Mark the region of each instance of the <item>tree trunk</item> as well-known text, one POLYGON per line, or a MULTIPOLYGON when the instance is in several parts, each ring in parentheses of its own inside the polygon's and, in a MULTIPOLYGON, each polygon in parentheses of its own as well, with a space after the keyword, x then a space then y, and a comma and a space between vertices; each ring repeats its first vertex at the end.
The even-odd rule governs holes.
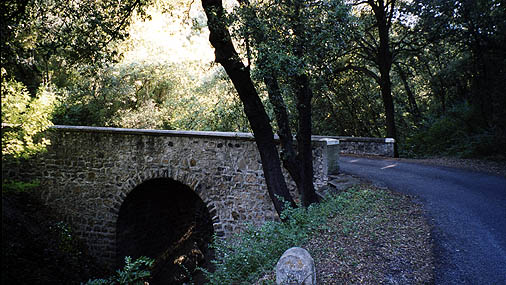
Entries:
POLYGON ((309 206, 310 204, 319 202, 315 191, 313 181, 312 147, 311 140, 312 128, 311 113, 311 102, 313 95, 311 88, 310 90, 308 75, 303 74, 296 77, 297 92, 297 108, 299 116, 298 121, 298 125, 297 144, 299 161, 301 161, 300 173, 301 181, 301 187, 298 189, 304 206, 309 206))
MULTIPOLYGON (((386 117, 386 125, 387 137, 393 138, 397 141, 397 137, 395 119, 395 114, 392 94, 391 93, 391 85, 390 72, 393 61, 393 55, 390 50, 389 37, 389 29, 391 25, 391 21, 394 12, 393 8, 395 4, 395 0, 386 3, 382 0, 377 1, 369 0, 368 2, 374 13, 378 30, 379 38, 379 45, 376 60, 380 73, 379 83, 386 117), (387 12, 390 7, 390 13, 387 12)), ((397 143, 394 143, 394 156, 398 157, 397 143)))
MULTIPOLYGON (((395 113, 394 109, 393 98, 391 94, 391 84, 389 72, 384 71, 386 72, 382 72, 380 84, 381 93, 386 117, 386 125, 387 137, 397 140, 396 126, 395 121, 395 113)), ((394 156, 398 158, 397 142, 394 145, 394 156)))
MULTIPOLYGON (((310 81, 306 71, 306 66, 294 78, 296 97, 297 101, 298 121, 297 144, 300 176, 301 184, 298 189, 304 206, 308 206, 319 201, 315 191, 313 181, 313 172, 311 134, 312 136, 311 102, 313 95, 310 85, 310 81)), ((295 1, 295 7, 294 22, 296 23, 294 27, 294 34, 298 40, 295 46, 294 54, 299 58, 303 58, 306 39, 304 25, 301 19, 302 1, 295 1)))
POLYGON ((294 206, 296 206, 289 192, 281 170, 281 165, 278 154, 270 121, 251 79, 249 69, 245 67, 234 47, 228 30, 224 16, 224 11, 221 0, 202 0, 202 4, 208 20, 208 25, 210 32, 210 41, 215 49, 216 62, 220 63, 224 68, 235 87, 243 104, 245 113, 250 123, 260 155, 269 195, 273 202, 277 213, 280 215, 284 208, 284 202, 277 198, 280 197, 294 206))
POLYGON ((421 114, 420 112, 413 93, 412 90, 409 85, 406 74, 403 72, 402 68, 398 65, 396 65, 397 69, 397 71, 402 82, 407 95, 410 108, 410 111, 413 115, 415 118, 417 124, 421 121, 421 114))
POLYGON ((278 128, 278 136, 279 136, 282 148, 281 158, 283 162, 283 166, 285 167, 296 184, 296 185, 299 190, 301 184, 300 169, 293 143, 293 136, 289 124, 289 119, 285 104, 280 90, 278 82, 272 74, 268 74, 264 76, 264 83, 267 85, 269 100, 273 106, 274 111, 278 128))
MULTIPOLYGON (((259 60, 258 67, 264 71, 264 82, 267 88, 269 99, 273 106, 279 131, 277 132, 281 140, 283 165, 295 182, 302 201, 303 205, 307 206, 318 201, 313 182, 313 174, 311 138, 311 104, 312 92, 309 86, 309 80, 305 74, 296 77, 294 86, 296 90, 297 104, 297 108, 299 116, 299 123, 297 137, 297 154, 293 145, 293 136, 290 127, 288 113, 282 96, 277 78, 276 71, 270 70, 269 63, 259 60)), ((295 34, 302 37, 303 33, 303 27, 299 20, 300 1, 295 3, 297 11, 295 16, 298 23, 295 28, 295 34)), ((256 43, 261 43, 265 42, 265 35, 261 32, 254 34, 256 43)), ((303 57, 302 40, 300 48, 296 50, 296 56, 303 57)), ((249 0, 238 0, 241 5, 249 5, 249 0)))

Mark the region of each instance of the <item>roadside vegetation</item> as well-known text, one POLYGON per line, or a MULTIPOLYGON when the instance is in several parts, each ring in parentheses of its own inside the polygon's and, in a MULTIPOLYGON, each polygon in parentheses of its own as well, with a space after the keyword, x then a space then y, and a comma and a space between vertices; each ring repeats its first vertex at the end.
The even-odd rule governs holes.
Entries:
POLYGON ((207 273, 211 284, 274 284, 275 278, 273 269, 282 253, 290 247, 299 246, 307 249, 315 260, 318 284, 378 284, 389 282, 400 284, 424 284, 433 282, 433 256, 429 225, 425 221, 421 208, 408 197, 368 185, 357 185, 340 194, 328 196, 321 203, 305 208, 287 209, 284 213, 285 223, 269 222, 258 228, 251 227, 240 234, 228 240, 215 239, 214 244, 216 252, 215 271, 207 273))

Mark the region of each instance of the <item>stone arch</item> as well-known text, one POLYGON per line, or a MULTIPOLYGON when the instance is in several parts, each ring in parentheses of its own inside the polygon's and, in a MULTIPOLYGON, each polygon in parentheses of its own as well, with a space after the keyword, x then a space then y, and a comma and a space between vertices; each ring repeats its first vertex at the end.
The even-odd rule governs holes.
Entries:
POLYGON ((186 185, 202 199, 206 205, 212 219, 214 231, 216 235, 221 236, 225 235, 221 219, 218 215, 217 207, 208 190, 204 185, 200 183, 200 179, 195 175, 190 175, 185 171, 173 170, 173 168, 166 166, 167 167, 145 169, 144 171, 138 171, 119 186, 119 195, 116 196, 114 209, 111 211, 117 215, 118 215, 122 204, 129 193, 135 189, 139 185, 147 181, 155 179, 168 179, 176 181, 186 185))
MULTIPOLYGON (((187 270, 192 271, 197 265, 205 268, 213 253, 209 250, 208 245, 214 232, 215 219, 208 206, 190 186, 170 178, 148 178, 133 188, 124 198, 118 212, 116 226, 116 266, 122 266, 125 255, 134 258, 142 256, 148 256, 156 260, 153 275, 152 284, 178 284, 188 279, 187 270)), ((139 180, 145 178, 138 175, 139 180)), ((193 279, 199 277, 193 275, 193 279)))

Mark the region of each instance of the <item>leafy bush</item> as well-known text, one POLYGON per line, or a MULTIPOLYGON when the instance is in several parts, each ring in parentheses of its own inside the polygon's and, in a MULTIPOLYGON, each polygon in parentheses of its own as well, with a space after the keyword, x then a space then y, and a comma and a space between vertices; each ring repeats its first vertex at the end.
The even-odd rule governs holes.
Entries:
POLYGON ((289 248, 296 246, 302 246, 312 233, 325 226, 328 219, 337 214, 352 216, 365 209, 377 198, 372 191, 361 190, 347 192, 337 196, 330 196, 320 203, 311 205, 307 208, 287 208, 282 214, 282 219, 286 219, 286 222, 267 222, 260 227, 256 228, 250 225, 241 233, 227 240, 220 239, 215 237, 212 247, 215 249, 216 259, 212 261, 215 266, 215 272, 204 271, 211 284, 252 284, 268 271, 272 270, 282 253, 289 248))
POLYGON ((2 193, 19 193, 28 191, 37 187, 40 185, 40 182, 38 181, 22 182, 24 181, 3 181, 2 184, 2 193))
POLYGON ((51 87, 47 86, 43 86, 38 89, 35 98, 31 98, 27 88, 23 84, 12 79, 7 80, 7 74, 2 67, 2 80, 1 87, 2 91, 1 100, 2 113, 1 117, 2 121, 2 155, 7 155, 15 158, 24 157, 28 157, 38 152, 43 151, 50 141, 40 135, 51 125, 51 114, 57 102, 55 90, 51 87))
POLYGON ((123 270, 117 270, 115 276, 112 276, 106 279, 99 279, 89 280, 85 285, 115 285, 119 284, 132 285, 144 285, 151 275, 150 270, 154 263, 153 259, 143 256, 139 258, 132 262, 132 258, 127 256, 125 259, 125 265, 123 270))
POLYGON ((499 131, 485 126, 480 118, 479 113, 470 105, 466 103, 462 103, 455 106, 443 116, 435 118, 429 118, 425 123, 425 127, 405 139, 400 146, 402 156, 411 157, 424 157, 436 155, 446 155, 466 158, 499 155, 506 156, 506 136, 499 131))
POLYGON ((78 258, 82 254, 80 250, 81 246, 80 245, 80 240, 77 238, 69 225, 62 221, 60 221, 53 224, 50 228, 53 234, 56 238, 55 243, 60 251, 70 256, 78 258))

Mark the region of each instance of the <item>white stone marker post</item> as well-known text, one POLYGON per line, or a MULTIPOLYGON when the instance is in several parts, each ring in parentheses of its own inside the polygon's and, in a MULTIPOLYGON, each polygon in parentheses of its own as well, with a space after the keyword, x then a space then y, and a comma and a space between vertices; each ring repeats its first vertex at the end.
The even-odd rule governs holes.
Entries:
POLYGON ((293 284, 314 285, 316 284, 316 272, 313 258, 310 255, 307 250, 299 247, 292 247, 284 252, 284 253, 279 260, 276 266, 276 284, 281 285, 293 284))

